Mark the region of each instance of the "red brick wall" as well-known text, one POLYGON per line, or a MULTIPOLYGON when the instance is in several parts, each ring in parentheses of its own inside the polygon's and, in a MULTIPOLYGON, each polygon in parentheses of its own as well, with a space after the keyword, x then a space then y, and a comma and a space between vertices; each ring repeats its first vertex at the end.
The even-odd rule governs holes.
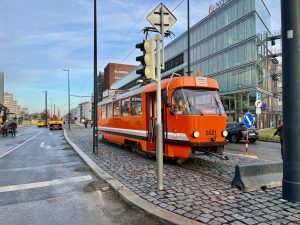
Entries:
POLYGON ((120 78, 126 75, 127 75, 127 73, 135 69, 136 66, 132 65, 120 64, 110 63, 105 67, 104 72, 104 90, 109 89, 112 84, 120 78))

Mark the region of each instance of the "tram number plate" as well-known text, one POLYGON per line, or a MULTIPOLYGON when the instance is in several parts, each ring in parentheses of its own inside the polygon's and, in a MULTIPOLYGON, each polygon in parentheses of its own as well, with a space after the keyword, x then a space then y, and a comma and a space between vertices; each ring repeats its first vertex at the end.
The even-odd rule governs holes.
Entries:
POLYGON ((216 133, 216 131, 214 130, 206 130, 206 135, 215 135, 216 133))

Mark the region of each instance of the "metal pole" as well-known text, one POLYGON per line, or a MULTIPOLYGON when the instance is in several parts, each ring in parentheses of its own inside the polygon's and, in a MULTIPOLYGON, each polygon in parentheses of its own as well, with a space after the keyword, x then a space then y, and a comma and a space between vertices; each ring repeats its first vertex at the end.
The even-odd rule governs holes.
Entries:
POLYGON ((163 142, 162 125, 162 121, 161 108, 162 110, 161 103, 161 68, 160 47, 160 43, 161 39, 160 35, 156 35, 156 64, 157 84, 156 101, 157 105, 156 108, 157 112, 156 131, 156 138, 157 136, 156 143, 156 149, 157 167, 157 171, 158 189, 159 191, 163 190, 163 142))
POLYGON ((189 77, 191 75, 190 62, 190 6, 189 2, 191 1, 188 0, 187 3, 187 18, 188 16, 187 21, 188 19, 187 23, 188 21, 187 25, 188 23, 187 27, 188 25, 187 29, 188 43, 188 73, 187 71, 189 77))
POLYGON ((99 154, 98 153, 98 118, 97 114, 98 112, 97 107, 98 99, 98 95, 97 76, 97 7, 96 0, 94 0, 94 98, 93 102, 94 106, 94 110, 93 127, 93 153, 99 154))
POLYGON ((48 119, 47 106, 47 91, 45 91, 45 105, 46 113, 45 111, 46 121, 46 129, 48 125, 48 119))
POLYGON ((70 111, 70 84, 69 73, 69 69, 67 70, 68 74, 68 128, 70 131, 70 122, 71 118, 70 111))
POLYGON ((54 106, 54 113, 53 113, 55 116, 55 103, 54 106))
POLYGON ((161 66, 161 70, 164 70, 165 69, 164 54, 164 32, 165 34, 164 25, 164 17, 163 4, 161 4, 161 10, 160 8, 161 12, 160 10, 161 15, 160 17, 161 21, 160 22, 161 24, 160 29, 161 27, 160 32, 162 36, 161 38, 162 40, 162 48, 161 52, 162 56, 161 58, 163 59, 159 60, 162 62, 160 62, 161 66))
POLYGON ((52 98, 50 99, 51 101, 51 114, 50 112, 51 115, 49 116, 52 116, 52 98))
POLYGON ((284 132, 283 145, 284 149, 283 170, 282 195, 283 199, 293 202, 300 202, 300 144, 299 140, 300 134, 300 121, 299 117, 300 113, 300 101, 296 99, 300 94, 299 86, 300 86, 300 39, 300 0, 291 0, 287 1, 281 0, 282 35, 283 65, 282 80, 283 78, 283 127, 284 132))

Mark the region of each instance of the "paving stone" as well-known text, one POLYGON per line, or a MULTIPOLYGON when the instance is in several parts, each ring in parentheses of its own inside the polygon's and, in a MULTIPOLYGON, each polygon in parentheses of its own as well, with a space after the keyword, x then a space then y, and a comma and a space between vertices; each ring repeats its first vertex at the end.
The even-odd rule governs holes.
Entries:
POLYGON ((185 164, 186 168, 182 168, 171 163, 164 163, 164 185, 165 191, 158 192, 156 188, 156 162, 138 154, 133 153, 125 148, 100 142, 99 143, 99 153, 97 156, 92 154, 92 131, 87 131, 81 128, 74 127, 70 131, 66 130, 70 139, 74 142, 92 159, 104 170, 139 196, 156 205, 189 218, 202 218, 204 223, 242 224, 246 223, 251 224, 254 219, 258 223, 265 223, 269 224, 280 223, 284 224, 291 223, 299 224, 300 215, 300 203, 291 203, 281 199, 281 189, 277 188, 245 193, 235 188, 231 188, 229 183, 225 183, 207 176, 193 172, 188 170, 188 167, 215 174, 231 180, 234 172, 235 164, 245 165, 258 161, 240 156, 229 155, 230 160, 224 161, 215 160, 214 157, 202 156, 185 164))
POLYGON ((245 224, 252 225, 257 223, 257 221, 251 218, 245 218, 247 219, 243 219, 243 221, 245 224))
POLYGON ((209 218, 200 216, 201 217, 198 217, 195 219, 201 222, 206 223, 211 220, 209 218))
POLYGON ((173 213, 176 213, 180 215, 184 214, 185 212, 186 214, 186 211, 181 209, 177 209, 173 211, 175 212, 173 213))

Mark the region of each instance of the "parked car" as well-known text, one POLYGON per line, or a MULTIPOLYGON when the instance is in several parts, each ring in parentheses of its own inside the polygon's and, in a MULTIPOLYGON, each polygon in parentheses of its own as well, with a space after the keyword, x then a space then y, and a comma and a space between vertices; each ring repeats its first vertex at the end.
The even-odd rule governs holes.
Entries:
MULTIPOLYGON (((229 142, 236 143, 237 143, 241 140, 246 140, 246 133, 247 129, 245 125, 243 123, 229 122, 228 121, 226 128, 228 132, 228 136, 225 138, 229 140, 229 142)), ((249 142, 254 143, 259 137, 258 130, 255 128, 249 128, 248 131, 248 138, 249 142)))
POLYGON ((43 120, 38 120, 37 125, 37 127, 45 127, 46 126, 46 122, 43 120))

